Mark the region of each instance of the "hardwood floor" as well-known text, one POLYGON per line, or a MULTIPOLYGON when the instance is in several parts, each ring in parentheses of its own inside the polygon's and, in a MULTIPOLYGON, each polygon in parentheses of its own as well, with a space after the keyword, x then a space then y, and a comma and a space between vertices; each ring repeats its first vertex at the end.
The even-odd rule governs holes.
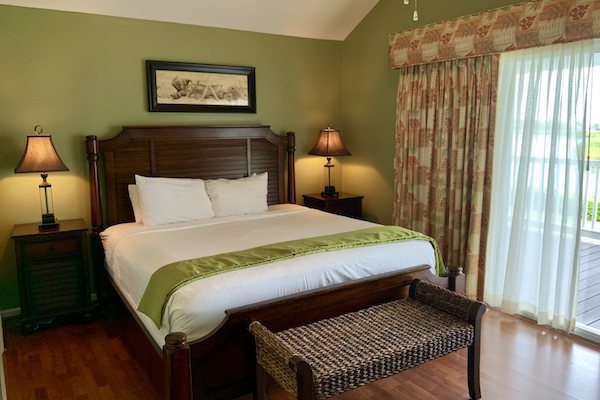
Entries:
MULTIPOLYGON (((16 321, 4 320, 6 381, 9 400, 125 399, 153 400, 162 398, 155 390, 140 364, 126 349, 119 330, 121 322, 117 314, 110 318, 100 316, 91 324, 74 324, 42 329, 30 336, 21 336, 16 321)), ((490 309, 484 317, 482 344, 482 363, 481 370, 483 399, 516 400, 542 399, 547 400, 600 400, 600 348, 490 309)), ((341 400, 468 399, 466 371, 466 350, 464 349, 337 397, 341 400)), ((275 386, 268 389, 268 400, 286 400, 294 398, 275 386)), ((249 400, 252 396, 245 396, 239 400, 249 400)))
MULTIPOLYGON (((143 400, 157 400, 161 399, 139 362, 130 355, 123 344, 124 340, 119 334, 120 322, 118 318, 98 317, 95 322, 88 324, 73 324, 56 327, 42 328, 30 336, 22 336, 17 321, 4 319, 5 347, 4 359, 7 391, 8 400, 65 400, 69 399, 86 400, 143 400)), ((59 326, 64 321, 57 321, 59 326)))

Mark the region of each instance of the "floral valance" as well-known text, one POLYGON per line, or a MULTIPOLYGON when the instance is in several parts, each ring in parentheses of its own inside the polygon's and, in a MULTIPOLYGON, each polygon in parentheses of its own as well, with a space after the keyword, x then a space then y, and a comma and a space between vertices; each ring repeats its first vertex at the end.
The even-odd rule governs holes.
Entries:
POLYGON ((394 69, 413 65, 501 52, 600 37, 600 0, 535 0, 495 9, 484 12, 391 34, 389 38, 389 68, 394 69))

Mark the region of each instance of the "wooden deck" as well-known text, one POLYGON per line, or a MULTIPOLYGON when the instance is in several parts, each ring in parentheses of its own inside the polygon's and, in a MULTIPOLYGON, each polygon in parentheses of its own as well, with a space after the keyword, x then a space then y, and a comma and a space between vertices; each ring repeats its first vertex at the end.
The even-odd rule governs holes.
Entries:
POLYGON ((596 240, 582 237, 580 249, 580 269, 578 299, 577 310, 577 323, 600 330, 600 240, 596 240))

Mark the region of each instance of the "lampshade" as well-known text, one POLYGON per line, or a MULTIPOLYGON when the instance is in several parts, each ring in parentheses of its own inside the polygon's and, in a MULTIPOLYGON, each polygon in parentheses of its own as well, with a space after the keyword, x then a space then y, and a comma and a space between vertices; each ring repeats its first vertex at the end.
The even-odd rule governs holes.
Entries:
POLYGON ((51 184, 47 182, 48 172, 61 171, 69 171, 58 155, 52 142, 50 135, 42 135, 43 128, 38 124, 34 129, 36 135, 28 135, 26 149, 21 161, 15 171, 15 173, 26 173, 37 172, 41 173, 42 182, 39 186, 39 191, 42 216, 42 222, 39 226, 39 230, 52 229, 57 229, 59 225, 54 216, 51 184))
POLYGON ((327 162, 324 166, 324 173, 325 187, 322 193, 321 191, 322 196, 338 196, 339 192, 336 191, 335 186, 335 176, 334 169, 335 165, 331 161, 331 157, 336 156, 341 156, 352 155, 345 147, 341 140, 339 130, 332 129, 330 124, 327 129, 322 129, 315 145, 311 151, 307 154, 312 155, 324 156, 327 157, 327 162))
POLYGON ((28 135, 26 149, 19 165, 15 170, 15 173, 43 172, 64 171, 69 171, 58 155, 52 142, 50 135, 28 135))
POLYGON ((320 134, 314 147, 308 154, 313 155, 325 156, 327 157, 352 155, 345 147, 341 140, 339 130, 332 129, 330 125, 327 129, 320 130, 320 134))

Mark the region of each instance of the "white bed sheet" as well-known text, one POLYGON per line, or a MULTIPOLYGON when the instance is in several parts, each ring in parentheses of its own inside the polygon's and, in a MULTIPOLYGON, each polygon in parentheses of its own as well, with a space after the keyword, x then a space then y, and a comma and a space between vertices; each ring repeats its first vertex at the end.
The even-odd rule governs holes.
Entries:
MULTIPOLYGON (((432 246, 428 241, 415 240, 404 242, 322 253, 222 274, 193 282, 181 288, 170 297, 160 329, 143 313, 137 313, 158 345, 162 346, 166 335, 171 332, 185 332, 191 341, 211 332, 224 319, 224 310, 339 283, 425 264, 430 266, 435 274, 435 259, 432 246)), ((119 224, 107 228, 101 235, 103 241, 109 273, 134 309, 136 309, 153 272, 163 266, 173 262, 235 251, 283 241, 333 234, 372 227, 377 224, 327 213, 295 205, 272 205, 266 213, 232 217, 223 217, 169 225, 148 227, 138 223, 119 224)))

